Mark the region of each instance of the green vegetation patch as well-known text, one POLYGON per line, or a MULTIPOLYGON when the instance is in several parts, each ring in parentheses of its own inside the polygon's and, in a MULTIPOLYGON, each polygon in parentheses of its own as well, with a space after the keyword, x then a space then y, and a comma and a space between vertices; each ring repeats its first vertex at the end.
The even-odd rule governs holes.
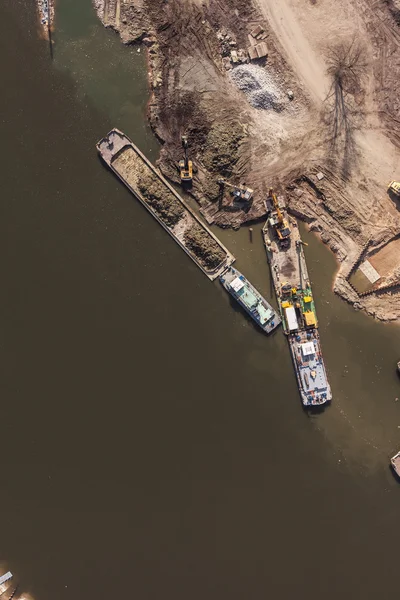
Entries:
POLYGON ((204 267, 209 270, 212 270, 219 266, 226 256, 224 252, 212 236, 209 235, 198 223, 194 223, 184 234, 184 239, 187 246, 196 256, 204 267))

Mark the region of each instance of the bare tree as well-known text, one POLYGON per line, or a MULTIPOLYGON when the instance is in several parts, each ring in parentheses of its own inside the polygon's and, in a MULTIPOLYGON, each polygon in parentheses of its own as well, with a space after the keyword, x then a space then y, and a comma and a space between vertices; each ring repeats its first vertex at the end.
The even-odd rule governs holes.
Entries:
POLYGON ((337 158, 338 153, 342 153, 342 175, 347 178, 350 174, 351 168, 356 159, 356 149, 354 137, 355 130, 359 122, 359 118, 362 113, 360 106, 355 102, 355 97, 362 92, 362 82, 367 64, 364 57, 364 49, 356 37, 346 43, 342 42, 329 50, 327 56, 328 74, 331 79, 331 86, 325 101, 327 108, 327 117, 330 133, 330 151, 333 157, 337 158))

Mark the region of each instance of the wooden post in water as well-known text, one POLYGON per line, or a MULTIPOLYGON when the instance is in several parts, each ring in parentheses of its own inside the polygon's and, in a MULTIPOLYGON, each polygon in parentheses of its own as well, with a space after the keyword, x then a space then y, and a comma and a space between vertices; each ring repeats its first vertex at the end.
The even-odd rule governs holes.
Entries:
POLYGON ((253 242, 253 230, 251 226, 249 229, 250 242, 253 242))

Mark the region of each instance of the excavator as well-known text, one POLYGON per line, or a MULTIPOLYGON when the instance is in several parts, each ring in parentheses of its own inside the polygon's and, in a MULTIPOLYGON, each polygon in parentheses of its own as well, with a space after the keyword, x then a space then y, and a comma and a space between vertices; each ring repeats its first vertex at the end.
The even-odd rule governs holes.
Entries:
POLYGON ((193 166, 192 161, 188 159, 188 140, 187 136, 182 136, 181 140, 182 142, 182 146, 184 150, 184 159, 179 161, 179 165, 181 185, 184 187, 190 187, 192 184, 193 170, 193 166))
POLYGON ((253 191, 252 189, 240 186, 237 186, 228 182, 225 179, 221 178, 217 181, 222 191, 222 193, 225 186, 232 188, 232 194, 235 198, 237 200, 244 202, 250 202, 253 196, 253 191))
POLYGON ((290 243, 291 230, 288 221, 285 219, 279 206, 279 203, 273 189, 269 189, 268 198, 272 203, 274 210, 269 220, 271 226, 273 226, 275 230, 280 244, 282 248, 288 247, 290 243))

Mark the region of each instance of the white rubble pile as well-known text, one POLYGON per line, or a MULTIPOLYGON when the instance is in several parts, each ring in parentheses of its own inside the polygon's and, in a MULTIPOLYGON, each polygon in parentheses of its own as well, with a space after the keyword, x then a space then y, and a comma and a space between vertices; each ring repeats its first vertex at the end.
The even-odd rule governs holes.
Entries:
POLYGON ((272 109, 278 112, 283 111, 285 104, 285 97, 281 92, 273 77, 264 68, 250 64, 240 65, 230 71, 230 76, 239 89, 245 93, 249 102, 254 108, 266 110, 272 109))

